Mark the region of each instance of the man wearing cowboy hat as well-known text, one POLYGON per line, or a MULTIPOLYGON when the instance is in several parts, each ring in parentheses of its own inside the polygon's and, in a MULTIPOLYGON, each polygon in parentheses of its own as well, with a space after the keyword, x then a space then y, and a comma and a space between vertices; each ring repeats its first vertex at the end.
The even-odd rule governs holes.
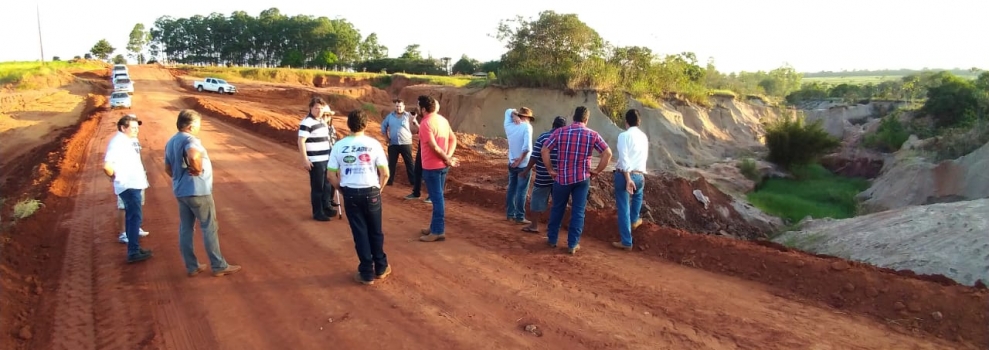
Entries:
POLYGON ((508 157, 508 172, 509 176, 506 200, 506 218, 519 224, 530 224, 531 222, 525 219, 525 205, 531 173, 528 169, 528 165, 532 150, 532 134, 533 130, 531 122, 534 118, 531 108, 522 107, 517 110, 511 108, 506 110, 505 114, 504 127, 509 144, 508 157))

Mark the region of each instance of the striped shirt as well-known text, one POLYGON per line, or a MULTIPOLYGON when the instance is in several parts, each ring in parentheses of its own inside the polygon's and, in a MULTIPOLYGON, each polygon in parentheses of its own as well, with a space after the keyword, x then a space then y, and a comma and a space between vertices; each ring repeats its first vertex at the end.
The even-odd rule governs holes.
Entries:
POLYGON ((298 136, 301 138, 306 138, 305 143, 305 147, 308 158, 310 162, 324 162, 329 161, 329 157, 333 141, 335 141, 335 130, 332 125, 308 115, 300 123, 298 136))
MULTIPOLYGON (((536 174, 534 182, 534 186, 539 187, 545 187, 552 186, 554 182, 542 160, 541 151, 543 145, 546 140, 552 134, 553 130, 547 131, 538 136, 536 141, 533 146, 532 154, 530 160, 534 162, 534 167, 536 174)), ((558 164, 558 150, 553 148, 550 152, 550 159, 555 169, 558 164)))
POLYGON ((553 132, 541 147, 559 150, 558 158, 559 166, 555 168, 558 174, 555 181, 562 185, 568 185, 587 180, 590 176, 592 150, 602 152, 610 147, 598 133, 586 127, 584 123, 575 122, 570 125, 562 127, 553 132))

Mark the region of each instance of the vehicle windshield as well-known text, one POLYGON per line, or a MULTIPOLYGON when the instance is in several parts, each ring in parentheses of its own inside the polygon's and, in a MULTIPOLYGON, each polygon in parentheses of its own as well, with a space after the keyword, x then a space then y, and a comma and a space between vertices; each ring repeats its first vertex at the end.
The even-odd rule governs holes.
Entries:
POLYGON ((224 80, 220 79, 216 79, 216 82, 220 84, 225 84, 228 83, 224 80))
POLYGON ((116 71, 125 70, 128 69, 124 66, 115 66, 114 69, 116 71))
POLYGON ((126 78, 118 80, 118 83, 125 84, 129 83, 132 81, 129 79, 126 78))
POLYGON ((114 93, 113 95, 112 93, 112 98, 118 99, 119 98, 127 98, 129 95, 126 93, 114 93))

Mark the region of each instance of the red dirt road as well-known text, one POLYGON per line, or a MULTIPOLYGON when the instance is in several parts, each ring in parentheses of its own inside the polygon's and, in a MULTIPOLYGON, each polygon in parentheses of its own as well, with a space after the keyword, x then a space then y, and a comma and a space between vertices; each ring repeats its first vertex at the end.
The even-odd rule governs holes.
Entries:
MULTIPOLYGON (((33 321, 34 338, 17 347, 36 349, 373 349, 381 348, 436 349, 929 349, 978 348, 985 339, 938 339, 922 332, 910 333, 863 315, 835 310, 815 302, 800 302, 773 286, 615 250, 586 234, 577 257, 544 247, 544 238, 519 232, 519 227, 506 223, 500 211, 460 200, 448 202, 448 241, 436 243, 417 242, 417 230, 427 225, 431 206, 419 201, 405 202, 408 186, 388 187, 384 193, 385 248, 395 273, 375 286, 361 286, 351 280, 357 264, 347 221, 316 222, 309 217, 308 175, 300 168, 296 149, 207 116, 200 135, 213 161, 221 246, 227 261, 245 268, 237 274, 216 279, 207 274, 186 278, 177 246, 178 209, 162 164, 164 142, 175 132, 175 116, 191 93, 178 85, 166 70, 137 66, 131 70, 138 84, 134 112, 144 120, 140 135, 149 178, 143 227, 152 233, 141 242, 156 253, 152 259, 135 265, 125 265, 125 247, 116 241, 118 232, 112 186, 100 171, 103 153, 121 112, 103 113, 66 198, 56 229, 66 248, 55 287, 47 292, 33 321)), ((197 256, 207 264, 197 231, 197 256)), ((974 306, 985 294, 971 294, 974 306)))

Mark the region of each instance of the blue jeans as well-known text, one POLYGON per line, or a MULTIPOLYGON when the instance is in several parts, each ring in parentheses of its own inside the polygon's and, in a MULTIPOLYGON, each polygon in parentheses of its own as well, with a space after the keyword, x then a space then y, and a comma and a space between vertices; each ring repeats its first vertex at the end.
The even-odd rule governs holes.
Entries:
POLYGON ((532 172, 526 172, 522 174, 526 168, 513 168, 509 167, 509 176, 506 203, 506 208, 507 218, 513 220, 520 221, 525 219, 525 203, 532 172))
POLYGON ((228 266, 220 251, 218 235, 218 223, 216 217, 215 206, 212 195, 177 197, 180 218, 179 237, 179 247, 187 272, 192 272, 198 269, 199 264, 194 252, 194 248, 192 240, 196 221, 200 223, 205 249, 210 261, 212 272, 224 271, 228 266))
POLYGON ((139 253, 140 248, 139 241, 140 237, 139 232, 143 220, 142 205, 142 189, 127 189, 118 195, 124 205, 125 213, 125 228, 126 236, 128 240, 127 245, 127 253, 128 257, 139 253))
POLYGON ((621 244, 627 247, 632 245, 631 224, 638 221, 643 201, 644 187, 644 176, 641 174, 630 174, 631 181, 637 188, 631 196, 626 189, 627 183, 623 172, 614 172, 614 191, 616 202, 618 230, 621 238, 621 244))
POLYGON ((428 195, 432 202, 432 216, 430 226, 430 234, 445 234, 445 200, 443 192, 444 190, 449 167, 444 168, 432 170, 426 169, 423 170, 423 179, 427 188, 428 195))
POLYGON ((547 235, 548 243, 555 245, 557 243, 558 235, 566 208, 568 200, 572 200, 571 207, 571 217, 568 229, 568 248, 573 248, 577 246, 583 229, 587 199, 591 180, 587 179, 576 183, 567 185, 554 182, 552 193, 552 207, 548 224, 547 235))
POLYGON ((386 255, 383 250, 384 237, 382 231, 382 207, 380 189, 376 187, 364 188, 355 188, 341 187, 341 194, 344 199, 344 207, 352 233, 359 262, 358 271, 365 281, 373 280, 374 276, 384 273, 388 266, 386 255))

